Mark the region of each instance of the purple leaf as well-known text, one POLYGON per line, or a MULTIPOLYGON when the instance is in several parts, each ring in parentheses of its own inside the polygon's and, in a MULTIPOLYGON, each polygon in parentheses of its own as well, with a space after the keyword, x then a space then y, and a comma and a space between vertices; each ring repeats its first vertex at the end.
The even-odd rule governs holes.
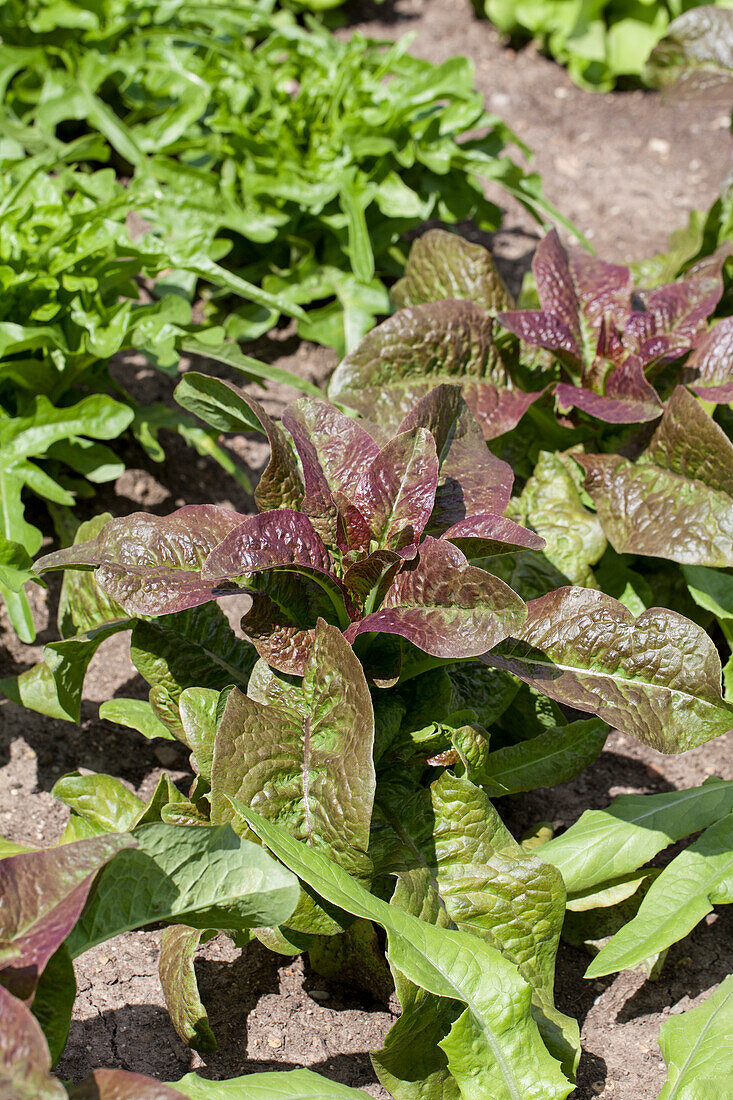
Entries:
POLYGON ((340 364, 329 383, 329 398, 352 408, 364 417, 394 432, 416 402, 438 384, 457 384, 467 389, 469 403, 493 413, 494 422, 484 428, 487 439, 512 428, 536 395, 515 394, 511 381, 493 341, 493 320, 480 306, 467 301, 445 300, 403 309, 370 332, 340 364), (503 392, 512 393, 512 400, 504 403, 503 392))
POLYGON ((635 335, 634 324, 643 319, 651 321, 651 331, 641 328, 638 335, 638 352, 645 364, 671 354, 678 355, 694 346, 705 329, 706 319, 714 310, 722 294, 723 284, 720 271, 721 263, 716 271, 705 271, 697 276, 661 287, 648 294, 645 299, 646 313, 633 314, 624 331, 624 343, 628 335, 635 335))
POLYGON ((16 996, 26 1000, 32 999, 39 978, 46 964, 77 922, 97 872, 120 850, 136 845, 130 835, 108 834, 49 849, 24 853, 0 859, 0 983, 16 996))
POLYGON ((429 429, 435 441, 439 464, 439 479, 429 529, 435 534, 454 523, 480 513, 503 512, 511 496, 513 473, 509 465, 496 457, 487 449, 481 430, 457 386, 441 385, 432 390, 417 403, 400 425, 400 432, 420 426, 429 429))
POLYGON ((202 579, 211 584, 272 568, 287 566, 299 566, 325 573, 330 573, 330 558, 327 550, 307 516, 290 509, 283 508, 244 518, 208 556, 201 570, 202 579))
POLYGON ((396 309, 444 299, 459 299, 472 301, 491 314, 500 309, 512 308, 511 298, 495 266, 490 252, 481 245, 471 243, 453 233, 438 229, 431 229, 413 241, 403 277, 390 291, 390 296, 396 309))
POLYGON ((686 364, 687 369, 697 371, 698 375, 690 387, 703 399, 723 404, 733 401, 733 318, 729 317, 717 323, 703 338, 693 352, 686 364))
POLYGON ((514 631, 524 618, 524 602, 506 585, 491 574, 470 565, 461 551, 450 543, 427 537, 422 544, 417 558, 403 568, 386 595, 380 610, 366 616, 346 630, 346 637, 352 643, 360 633, 372 631, 401 635, 425 652, 437 657, 458 659, 481 654, 514 631))
MULTIPOLYGON (((631 271, 628 267, 603 261, 583 251, 572 251, 569 262, 573 280, 584 317, 594 330, 599 329, 605 317, 617 319, 626 315, 631 305, 633 286, 631 271)), ((537 287, 542 302, 542 293, 537 287)))
POLYGON ((463 395, 470 409, 480 425, 483 436, 486 441, 496 438, 513 429, 520 421, 529 407, 543 395, 545 391, 524 392, 480 380, 467 380, 462 385, 463 395))
POLYGON ((24 1003, 11 995, 7 990, 0 985, 0 1096, 9 1100, 67 1100, 67 1092, 61 1083, 51 1075, 51 1058, 45 1037, 38 1022, 24 1003))
POLYGON ((398 550, 418 542, 432 512, 438 479, 438 462, 434 440, 430 432, 422 427, 401 433, 388 443, 378 454, 364 473, 354 495, 354 503, 368 523, 374 539, 384 548, 398 550))
POLYGON ((621 603, 599 591, 566 586, 528 603, 528 618, 521 632, 483 659, 520 677, 530 686, 562 704, 597 715, 608 724, 663 752, 680 752, 696 746, 733 729, 733 707, 725 703, 721 694, 721 663, 713 642, 700 627, 671 610, 651 607, 636 619, 621 603))
POLYGON ((119 1069, 97 1069, 82 1082, 71 1086, 69 1093, 69 1100, 186 1100, 185 1095, 173 1087, 147 1076, 119 1069))
POLYGON ((526 341, 558 352, 570 358, 576 367, 582 363, 589 340, 597 341, 605 318, 616 319, 629 312, 633 287, 629 268, 604 262, 585 253, 568 254, 553 229, 539 244, 532 265, 541 306, 540 311, 517 311, 498 315, 499 323, 526 341))
POLYGON ((95 539, 82 542, 40 558, 35 567, 38 572, 73 567, 95 567, 105 563, 153 568, 160 566, 170 569, 199 570, 209 552, 246 518, 230 509, 212 505, 187 505, 163 518, 139 511, 126 517, 109 520, 95 539))
POLYGON ((96 574, 96 580, 101 590, 121 606, 131 616, 156 616, 188 610, 210 601, 217 596, 218 582, 208 583, 202 579, 200 572, 181 570, 116 565, 111 563, 101 565, 96 574))
POLYGON ((330 493, 340 492, 352 498, 365 468, 379 453, 380 447, 359 422, 343 414, 326 402, 303 398, 288 407, 283 414, 283 424, 293 438, 306 476, 306 493, 308 489, 308 478, 318 471, 330 493))
POLYGON ((502 516, 493 514, 482 514, 456 523, 446 530, 441 538, 455 544, 466 556, 475 557, 502 554, 526 549, 541 550, 545 545, 545 540, 534 532, 502 516))
POLYGON ((592 497, 605 533, 616 551, 662 557, 685 564, 728 567, 733 560, 733 446, 723 431, 704 411, 698 401, 681 385, 674 392, 650 444, 635 463, 619 455, 584 455, 577 458, 586 470, 586 489, 592 497))
POLYGON ((600 394, 584 387, 578 387, 563 383, 558 384, 555 390, 559 406, 563 411, 576 407, 592 416, 609 423, 640 423, 658 418, 663 413, 663 406, 654 389, 645 377, 641 361, 636 356, 629 356, 624 363, 609 374, 605 381, 605 392, 600 394))
POLYGON ((572 328, 554 314, 544 311, 523 310, 499 313, 496 318, 502 326, 525 342, 568 355, 578 365, 582 359, 582 351, 577 337, 572 328))
POLYGON ((344 586, 361 603, 376 586, 388 587, 404 560, 398 553, 390 550, 376 550, 364 558, 348 566, 343 577, 344 586))

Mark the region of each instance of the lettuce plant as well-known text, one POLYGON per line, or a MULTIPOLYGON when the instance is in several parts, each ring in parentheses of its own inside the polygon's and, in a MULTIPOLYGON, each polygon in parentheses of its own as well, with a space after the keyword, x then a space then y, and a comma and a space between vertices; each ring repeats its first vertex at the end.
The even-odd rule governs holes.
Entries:
MULTIPOLYGON (((36 555, 43 532, 26 517, 26 500, 31 493, 59 508, 72 508, 78 495, 91 495, 94 485, 116 479, 125 467, 109 443, 129 428, 154 461, 162 461, 163 453, 157 438, 161 428, 178 432, 201 453, 212 455, 234 476, 244 477, 217 443, 215 434, 204 430, 192 419, 160 405, 142 409, 110 375, 107 363, 116 353, 138 350, 160 369, 175 375, 180 347, 202 328, 192 322, 191 304, 179 294, 166 293, 146 301, 141 289, 179 262, 195 282, 199 275, 236 289, 231 277, 212 263, 197 264, 195 255, 176 257, 161 236, 149 233, 132 241, 125 222, 136 196, 117 182, 110 170, 84 174, 51 157, 38 155, 4 174, 1 188, 0 271, 3 286, 0 325, 0 546, 8 564, 0 577, 0 589, 16 631, 26 640, 33 640, 33 622, 17 571, 25 569, 23 554, 36 555), (12 557, 16 575, 8 574, 12 557)), ((244 282, 238 292, 260 294, 244 282)), ((89 142, 75 145, 76 156, 89 142)))
MULTIPOLYGON (((666 397, 675 378, 698 379, 712 400, 716 381, 726 377, 730 327, 726 321, 708 331, 707 321, 723 295, 724 251, 696 265, 684 279, 646 291, 634 286, 630 269, 580 253, 568 253, 553 230, 540 242, 532 265, 541 309, 514 310, 487 251, 443 231, 429 231, 414 244, 404 277, 392 291, 398 311, 375 329, 340 364, 328 385, 331 399, 391 424, 405 405, 440 382, 459 383, 488 440, 507 435, 526 413, 537 416, 536 404, 551 389, 561 416, 575 409, 608 424, 637 424, 660 418, 664 405, 652 382, 656 381, 666 397), (515 335, 520 343, 509 341, 504 329, 515 335)), ((575 425, 584 428, 588 421, 575 419, 575 425)))
POLYGON ((192 246, 215 262, 226 255, 226 267, 280 297, 242 306, 226 317, 230 336, 254 336, 272 327, 282 307, 324 302, 300 326, 303 335, 340 348, 353 346, 388 304, 383 278, 400 272, 403 233, 433 216, 449 223, 471 217, 483 228, 497 228, 501 212, 483 197, 483 180, 494 179, 543 221, 552 210, 542 196, 538 178, 526 173, 503 152, 516 138, 502 122, 486 112, 468 60, 456 57, 439 66, 408 56, 404 42, 388 46, 357 36, 342 42, 313 21, 306 30, 267 1, 201 4, 186 0, 161 4, 107 0, 93 7, 75 0, 64 4, 7 4, 0 18, 6 125, 15 139, 9 155, 51 147, 80 124, 96 135, 148 196, 151 221, 174 234, 182 251, 192 246))
POLYGON ((464 551, 475 557, 542 545, 541 538, 502 516, 511 493, 511 469, 487 451, 479 428, 456 388, 439 387, 411 410, 392 440, 346 416, 327 403, 303 398, 285 411, 281 428, 252 399, 245 399, 269 437, 272 457, 255 493, 258 504, 267 510, 249 517, 211 506, 188 506, 162 519, 141 513, 106 524, 96 538, 44 557, 38 566, 42 571, 78 566, 95 568, 98 585, 130 616, 167 614, 193 608, 232 590, 249 591, 253 603, 242 625, 263 658, 281 672, 302 674, 317 616, 337 625, 358 648, 369 669, 371 647, 385 651, 379 635, 393 635, 408 642, 409 651, 393 650, 394 669, 383 677, 394 680, 415 674, 426 663, 415 651, 439 660, 475 657, 521 626, 525 614, 524 603, 497 577, 469 563, 464 551))
POLYGON ((707 12, 728 6, 726 0, 719 0, 718 5, 705 5, 700 16, 694 9, 701 7, 700 0, 663 0, 654 4, 643 0, 603 0, 591 3, 586 0, 522 0, 518 3, 507 0, 475 0, 475 4, 502 30, 518 38, 538 40, 557 61, 566 66, 572 79, 581 86, 599 90, 611 90, 618 80, 638 82, 645 74, 645 66, 651 52, 670 26, 672 31, 679 19, 698 20, 706 17, 707 12))

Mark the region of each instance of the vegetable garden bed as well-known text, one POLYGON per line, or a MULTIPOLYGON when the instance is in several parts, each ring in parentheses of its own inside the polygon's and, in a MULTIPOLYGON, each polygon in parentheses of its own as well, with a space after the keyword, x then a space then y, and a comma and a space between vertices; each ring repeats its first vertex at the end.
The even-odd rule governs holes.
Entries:
MULTIPOLYGON (((346 38, 354 25, 380 38, 416 30, 413 52, 438 63, 459 52, 472 58, 485 100, 534 149, 546 196, 587 235, 603 258, 623 262, 660 252, 691 210, 711 206, 730 154, 726 109, 717 101, 668 102, 643 91, 597 97, 574 88, 559 68, 530 50, 509 54, 486 23, 475 21, 469 0, 403 0, 345 9, 351 24, 337 33, 346 38)), ((372 998, 315 972, 303 956, 277 956, 255 941, 241 950, 222 936, 205 943, 197 954, 198 986, 219 1046, 215 1053, 192 1053, 172 1028, 157 976, 161 933, 132 931, 93 947, 76 960, 78 994, 68 1043, 56 1073, 78 1081, 99 1066, 121 1067, 171 1082, 200 1067, 202 1076, 222 1081, 243 1073, 308 1067, 377 1098, 390 1095, 378 1083, 367 1052, 379 1048, 400 1010, 395 995, 372 998)), ((731 909, 723 907, 703 917, 688 937, 672 945, 660 977, 650 980, 638 969, 583 978, 590 961, 582 942, 609 934, 600 921, 596 933, 581 919, 568 921, 558 957, 555 1006, 580 1023, 583 1052, 573 1097, 653 1100, 667 1075, 656 1041, 662 1024, 706 1000, 709 991, 733 971, 731 909)), ((129 659, 127 635, 117 635, 91 660, 78 726, 3 701, 0 758, 0 834, 19 844, 44 847, 58 841, 69 815, 49 790, 61 776, 78 768, 119 777, 147 803, 165 772, 186 792, 192 777, 184 747, 174 740, 154 741, 100 719, 96 708, 112 699, 147 701, 148 688, 129 659)), ((716 778, 733 779, 731 733, 701 745, 692 726, 691 750, 668 756, 624 733, 612 733, 598 758, 566 783, 497 798, 496 807, 513 837, 521 838, 544 822, 557 832, 575 823, 582 809, 606 807, 617 795, 664 797, 716 778)), ((138 509, 163 517, 182 505, 220 504, 249 515, 254 509, 246 481, 255 485, 269 455, 260 435, 219 440, 243 471, 238 481, 226 479, 211 453, 192 458, 182 435, 173 438, 161 466, 129 439, 119 446, 127 470, 76 513, 87 519, 107 509, 121 516, 138 509)), ((244 349, 322 388, 339 358, 335 352, 300 340, 284 320, 279 327, 244 349)), ((515 293, 541 234, 523 209, 494 189, 489 197, 508 209, 503 227, 493 238, 462 226, 470 237, 491 243, 503 275, 515 293)), ((60 583, 52 574, 48 593, 34 588, 30 598, 38 635, 35 647, 21 645, 3 615, 3 677, 18 675, 43 657, 42 643, 53 642, 60 583)), ((128 357, 111 366, 135 403, 172 407, 169 380, 128 357)), ((650 857, 658 870, 687 848, 692 826, 650 857)), ((298 392, 277 384, 269 389, 265 410, 277 417, 298 392)), ((540 530, 528 495, 511 519, 540 530)), ((347 405, 357 392, 341 380, 330 393, 347 405)), ((398 304, 415 308, 408 284, 398 304)), ((593 383, 579 374, 574 391, 593 383)), ((244 393, 257 397, 262 391, 248 384, 244 393)), ((229 621, 239 623, 236 600, 229 621)))

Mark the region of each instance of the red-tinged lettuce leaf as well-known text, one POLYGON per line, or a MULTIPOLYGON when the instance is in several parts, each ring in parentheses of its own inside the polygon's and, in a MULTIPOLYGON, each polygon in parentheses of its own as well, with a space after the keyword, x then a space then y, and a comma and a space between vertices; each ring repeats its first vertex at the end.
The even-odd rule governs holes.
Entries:
POLYGON ((586 472, 586 488, 593 500, 606 536, 616 551, 666 558, 685 564, 725 567, 733 563, 733 446, 723 431, 704 411, 697 400, 683 387, 677 387, 649 445, 635 463, 618 455, 589 455, 578 457, 586 472))
POLYGON ((705 320, 714 310, 722 294, 723 286, 721 273, 722 261, 692 277, 660 287, 642 296, 645 307, 644 312, 634 311, 624 323, 623 343, 647 365, 667 357, 676 357, 693 348, 705 331, 705 320))
POLYGON ((499 323, 523 340, 558 352, 577 367, 593 356, 604 317, 620 318, 630 310, 633 287, 630 270, 626 267, 607 263, 584 253, 569 254, 563 247, 556 232, 552 230, 539 244, 532 263, 541 309, 506 312, 498 315, 499 323))
POLYGON ((82 1082, 71 1086, 68 1095, 70 1100, 186 1100, 186 1096, 175 1088, 147 1076, 119 1069, 98 1069, 82 1082))
POLYGON ((368 524, 373 538, 381 548, 398 550, 417 544, 430 517, 434 504, 438 478, 438 461, 434 439, 426 428, 415 428, 409 431, 403 431, 382 448, 365 471, 356 489, 354 503, 368 524))
POLYGON ((472 301, 491 314, 512 307, 511 297, 495 266, 490 252, 481 245, 471 243, 453 233, 432 228, 414 241, 406 264, 404 277, 396 283, 390 292, 390 297, 396 309, 447 299, 459 299, 472 301))
POLYGON ((721 697, 721 663, 713 642, 700 627, 675 612, 653 607, 636 618, 620 603, 603 592, 567 586, 530 602, 525 627, 495 652, 483 657, 488 663, 516 674, 532 687, 560 703, 596 715, 612 726, 663 752, 680 752, 692 748, 733 729, 733 708, 721 697))
POLYGON ((539 310, 518 310, 498 314, 497 319, 502 326, 526 343, 542 347, 566 356, 574 366, 579 367, 582 361, 582 351, 575 330, 554 314, 539 310))
POLYGON ((389 587, 396 573, 405 560, 401 555, 394 551, 388 550, 376 550, 360 560, 355 562, 347 567, 343 579, 344 585, 358 603, 363 603, 364 600, 375 587, 389 587))
POLYGON ((525 549, 542 550, 545 545, 545 538, 509 519, 499 515, 483 514, 459 522, 446 529, 441 538, 454 544, 468 557, 489 556, 503 554, 525 549))
POLYGON ((11 995, 7 990, 0 985, 0 1096, 9 1100, 67 1100, 67 1093, 61 1083, 51 1075, 51 1059, 46 1041, 39 1024, 24 1003, 11 995))
MULTIPOLYGON (((230 694, 216 735, 212 768, 212 820, 235 821, 230 798, 236 798, 287 829, 289 834, 321 851, 358 878, 370 878, 371 863, 367 854, 375 786, 373 758, 374 718, 369 691, 360 662, 338 630, 319 619, 300 687, 279 680, 271 671, 257 666, 246 696, 237 690, 230 694)), ((287 923, 297 929, 300 923, 298 911, 287 923)), ((312 908, 303 903, 299 907, 302 916, 312 908)))
POLYGON ((729 317, 717 323, 703 338, 696 347, 686 364, 687 370, 698 372, 689 384, 691 389, 705 400, 722 404, 726 404, 733 401, 733 318, 729 317))
POLYGON ((495 437, 513 428, 537 395, 516 392, 493 341, 493 321, 481 307, 467 301, 445 300, 403 309, 371 331, 340 364, 329 383, 329 398, 354 409, 361 415, 394 433, 417 401, 439 384, 459 384, 465 391, 464 396, 480 422, 485 438, 495 437))
POLYGON ((453 385, 440 385, 433 389, 417 403, 400 424, 400 432, 420 427, 428 429, 434 438, 439 464, 439 471, 435 502, 428 529, 431 534, 438 534, 448 526, 479 514, 503 512, 509 502, 514 475, 511 467, 488 451, 480 426, 467 404, 460 388, 453 385))
POLYGON ((507 374, 507 383, 495 384, 480 380, 466 380, 462 385, 463 396, 478 422, 484 438, 487 442, 500 436, 516 427, 530 406, 544 394, 545 390, 525 392, 508 387, 510 379, 507 374))
POLYGON ((303 469, 306 499, 320 491, 328 496, 341 493, 348 498, 352 498, 367 466, 377 457, 380 446, 358 421, 345 415, 324 401, 303 398, 286 408, 282 422, 294 441, 303 469))
POLYGON ((40 558, 35 567, 37 572, 69 568, 95 568, 105 563, 154 569, 158 566, 180 570, 199 570, 208 553, 224 539, 227 534, 246 518, 230 509, 212 505, 187 505, 164 518, 141 512, 108 521, 96 537, 40 558))
POLYGON ((282 508, 244 518, 220 543, 208 556, 201 569, 201 579, 214 585, 249 574, 279 567, 296 567, 323 573, 330 573, 329 553, 306 515, 290 509, 282 508))
POLYGON ((311 577, 286 570, 281 570, 257 575, 252 578, 252 608, 241 620, 241 628, 261 657, 280 672, 301 676, 312 646, 314 627, 319 616, 331 622, 334 618, 348 620, 340 594, 324 587, 311 577), (337 616, 334 600, 339 607, 341 614, 337 616))
POLYGON ((78 920, 97 872, 123 848, 134 846, 135 840, 129 835, 108 834, 49 849, 22 853, 0 860, 0 981, 13 995, 28 1001, 32 998, 40 976, 47 962, 65 939, 78 920))
POLYGON ((258 402, 245 393, 241 395, 254 413, 261 424, 270 444, 270 458, 255 491, 255 500, 259 510, 264 511, 284 507, 300 509, 305 491, 302 478, 295 453, 290 441, 280 425, 269 416, 258 402))
POLYGON ((603 383, 604 390, 602 394, 583 386, 574 386, 564 383, 558 384, 555 391, 559 407, 563 412, 575 407, 607 423, 639 423, 653 420, 662 415, 663 405, 654 389, 645 377, 641 359, 632 355, 627 357, 621 365, 612 370, 603 383))
POLYGON ((386 594, 381 609, 352 624, 345 633, 351 643, 360 634, 373 631, 400 635, 425 652, 440 658, 457 659, 475 656, 485 652, 518 629, 524 620, 525 606, 522 600, 502 581, 481 569, 471 566, 461 551, 450 543, 428 537, 422 543, 418 557, 405 565, 386 594))

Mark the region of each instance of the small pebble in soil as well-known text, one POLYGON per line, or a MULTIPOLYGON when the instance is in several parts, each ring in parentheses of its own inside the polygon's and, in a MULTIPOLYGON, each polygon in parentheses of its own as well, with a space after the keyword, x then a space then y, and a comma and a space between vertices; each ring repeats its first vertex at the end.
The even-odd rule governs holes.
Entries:
POLYGON ((180 762, 180 755, 176 747, 166 743, 155 746, 154 753, 156 758, 161 765, 165 767, 171 767, 180 762))
POLYGON ((326 1001, 330 999, 331 995, 328 991, 319 989, 310 991, 310 995, 314 1000, 319 1001, 326 1001))

